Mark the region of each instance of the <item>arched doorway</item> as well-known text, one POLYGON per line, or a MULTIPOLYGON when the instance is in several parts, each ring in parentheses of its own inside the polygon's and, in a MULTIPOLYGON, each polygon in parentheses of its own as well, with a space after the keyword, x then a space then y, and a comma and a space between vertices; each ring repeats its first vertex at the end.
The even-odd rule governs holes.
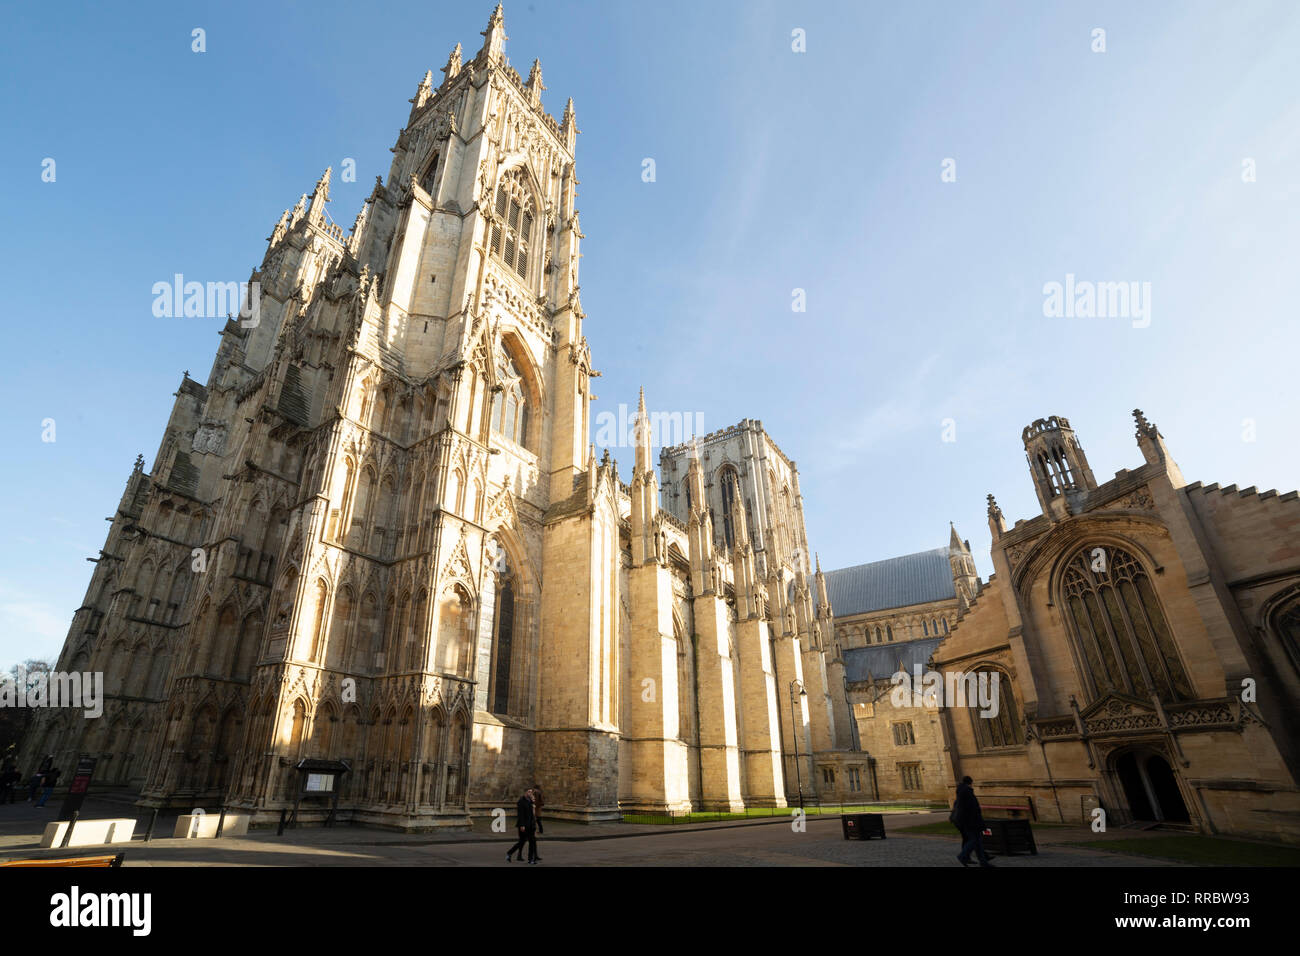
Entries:
POLYGON ((1114 768, 1124 792, 1133 822, 1144 821, 1179 823, 1190 823, 1190 816, 1171 766, 1161 755, 1147 750, 1129 750, 1115 759, 1114 768))

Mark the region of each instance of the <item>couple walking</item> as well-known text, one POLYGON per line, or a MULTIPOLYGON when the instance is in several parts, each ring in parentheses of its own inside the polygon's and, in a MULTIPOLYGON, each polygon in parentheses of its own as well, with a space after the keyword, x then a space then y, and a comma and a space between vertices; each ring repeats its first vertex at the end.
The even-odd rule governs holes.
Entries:
POLYGON ((529 854, 527 863, 533 864, 541 861, 537 853, 536 834, 543 832, 540 811, 543 805, 540 786, 535 785, 525 791, 517 803, 517 830, 519 838, 506 855, 507 862, 512 862, 515 853, 519 853, 521 861, 523 848, 527 843, 529 854))

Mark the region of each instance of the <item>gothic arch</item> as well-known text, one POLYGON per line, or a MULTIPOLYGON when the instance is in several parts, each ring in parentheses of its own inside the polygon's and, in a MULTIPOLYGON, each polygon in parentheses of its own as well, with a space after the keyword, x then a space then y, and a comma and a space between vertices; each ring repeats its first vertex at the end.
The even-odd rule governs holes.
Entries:
POLYGON ((528 163, 521 161, 503 166, 492 194, 491 214, 486 228, 490 253, 502 265, 503 269, 531 290, 539 286, 542 255, 546 245, 545 193, 528 163))
MULTIPOLYGON (((1013 680, 1009 669, 999 662, 984 661, 975 664, 965 671, 968 676, 985 673, 998 676, 997 713, 982 717, 980 708, 969 705, 969 700, 963 701, 971 721, 973 736, 977 752, 1002 748, 1021 747, 1025 744, 1024 729, 1016 702, 1013 680)), ((968 693, 966 682, 957 682, 958 694, 968 693)))
POLYGON ((1265 636, 1266 641, 1279 643, 1296 669, 1300 671, 1300 581, 1285 587, 1265 600, 1261 607, 1259 615, 1259 625, 1265 636))
POLYGON ((1140 548, 1114 543, 1115 539, 1098 537, 1074 546, 1057 558, 1052 590, 1072 639, 1071 648, 1081 686, 1091 701, 1116 691, 1145 699, 1154 692, 1164 701, 1189 700, 1196 694, 1155 584, 1150 558, 1140 548))
POLYGON ((1100 512, 1058 523, 1036 540, 1011 572, 1011 584, 1023 597, 1038 577, 1045 575, 1050 584, 1051 593, 1057 593, 1056 586, 1063 566, 1083 543, 1109 544, 1131 551, 1150 568, 1163 570, 1147 548, 1130 534, 1135 528, 1167 537, 1168 532, 1164 525, 1149 516, 1123 512, 1100 512))
POLYGON ((475 603, 467 586, 459 581, 453 581, 445 586, 440 593, 437 612, 437 641, 436 650, 437 670, 456 677, 469 678, 473 662, 475 603))
POLYGON ((513 328, 507 328, 500 333, 494 353, 490 379, 494 388, 491 412, 491 432, 504 435, 534 454, 539 453, 545 395, 541 372, 525 342, 513 328))

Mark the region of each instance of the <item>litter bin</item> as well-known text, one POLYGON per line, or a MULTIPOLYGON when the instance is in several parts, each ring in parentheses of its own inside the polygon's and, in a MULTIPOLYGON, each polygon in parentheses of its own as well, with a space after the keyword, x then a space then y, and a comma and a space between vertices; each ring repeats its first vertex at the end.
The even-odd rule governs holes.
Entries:
POLYGON ((983 833, 985 849, 990 852, 1007 856, 1025 853, 1037 856, 1037 850, 1029 820, 1024 818, 996 818, 985 820, 983 833))
POLYGON ((843 835, 846 840, 868 840, 873 837, 886 838, 882 814, 874 813, 861 813, 857 814, 843 814, 841 818, 843 835))

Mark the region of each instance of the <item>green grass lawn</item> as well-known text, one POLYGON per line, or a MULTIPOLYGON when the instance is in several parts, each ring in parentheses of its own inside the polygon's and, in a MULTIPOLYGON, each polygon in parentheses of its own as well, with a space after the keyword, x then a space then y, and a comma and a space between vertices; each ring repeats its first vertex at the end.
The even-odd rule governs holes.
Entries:
MULTIPOLYGON (((738 820, 768 817, 789 817, 797 807, 785 808, 753 808, 737 813, 701 812, 669 816, 664 814, 623 814, 623 822, 634 824, 676 824, 738 820)), ((919 804, 866 804, 851 806, 807 806, 804 811, 809 815, 839 815, 845 813, 920 811, 936 810, 942 807, 919 804)))
POLYGON ((1205 866, 1264 866, 1293 867, 1300 866, 1300 848, 1206 836, 1187 834, 1087 842, 1073 842, 1066 845, 1205 866))

